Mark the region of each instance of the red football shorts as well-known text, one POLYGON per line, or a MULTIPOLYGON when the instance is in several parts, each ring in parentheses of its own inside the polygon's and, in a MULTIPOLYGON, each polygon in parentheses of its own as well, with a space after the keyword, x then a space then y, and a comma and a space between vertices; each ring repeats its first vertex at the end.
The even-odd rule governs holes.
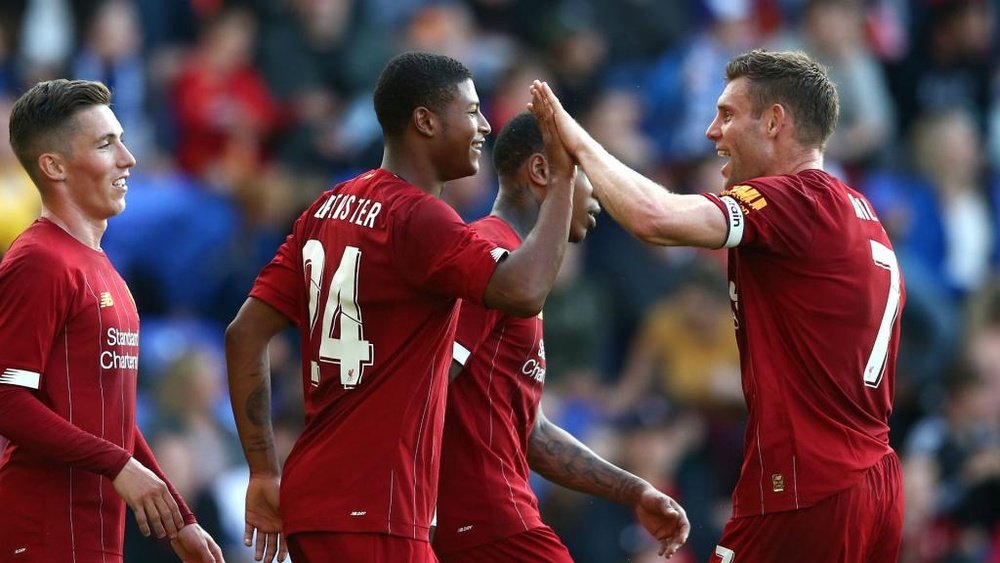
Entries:
POLYGON ((854 486, 805 509, 732 519, 727 524, 709 563, 764 563, 806 561, 813 563, 884 563, 897 561, 902 533, 904 504, 900 463, 895 453, 890 453, 867 471, 864 477, 854 486))
POLYGON ((320 532, 294 534, 287 537, 288 549, 294 563, 329 563, 335 561, 339 563, 436 563, 437 560, 428 542, 381 534, 320 532))
POLYGON ((512 536, 467 549, 439 556, 441 563, 529 563, 541 562, 552 563, 574 563, 567 549, 555 533, 548 526, 542 526, 512 536))

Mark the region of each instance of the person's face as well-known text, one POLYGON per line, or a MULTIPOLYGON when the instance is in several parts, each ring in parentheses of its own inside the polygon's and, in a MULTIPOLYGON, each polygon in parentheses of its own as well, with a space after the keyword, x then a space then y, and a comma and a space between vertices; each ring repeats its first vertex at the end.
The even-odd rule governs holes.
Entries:
POLYGON ((441 121, 441 176, 444 181, 470 176, 477 173, 486 137, 491 131, 491 127, 480 110, 479 98, 471 78, 456 85, 454 97, 439 113, 441 121))
POLYGON ((97 105, 81 110, 76 114, 73 125, 67 128, 68 140, 68 151, 60 155, 64 168, 64 180, 66 198, 90 220, 101 221, 121 213, 125 207, 126 182, 130 170, 137 161, 122 142, 122 127, 110 108, 104 105, 97 105))
POLYGON ((599 202, 593 195, 593 187, 586 175, 580 172, 576 176, 574 191, 572 221, 570 227, 569 243, 577 243, 582 241, 590 230, 596 226, 596 216, 602 211, 599 202))
POLYGON ((717 115, 706 132, 708 139, 714 142, 718 155, 730 159, 721 169, 727 189, 750 179, 766 175, 769 145, 767 142, 765 113, 758 117, 754 117, 752 103, 748 94, 748 79, 741 77, 729 82, 717 102, 717 115))

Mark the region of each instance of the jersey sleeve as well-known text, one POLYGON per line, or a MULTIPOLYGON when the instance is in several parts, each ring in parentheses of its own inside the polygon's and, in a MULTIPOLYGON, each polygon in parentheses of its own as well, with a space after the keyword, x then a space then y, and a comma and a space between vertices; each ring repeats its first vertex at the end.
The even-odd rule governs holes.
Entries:
POLYGON ((801 255, 807 253, 814 237, 817 213, 815 197, 803 189, 802 185, 788 177, 773 177, 753 180, 726 190, 719 194, 703 194, 717 205, 725 216, 728 229, 724 247, 731 248, 739 246, 763 248, 780 254, 801 255))
POLYGON ((474 355, 493 329, 500 317, 500 312, 468 301, 462 301, 453 350, 453 360, 464 366, 470 357, 474 355))
POLYGON ((35 253, 32 257, 25 254, 12 257, 0 267, 0 383, 25 387, 36 390, 40 388, 41 378, 57 334, 57 327, 62 326, 69 314, 69 304, 73 291, 71 281, 64 270, 54 269, 57 259, 49 259, 42 253, 35 253))
POLYGON ((300 287, 303 282, 303 275, 300 269, 301 262, 298 256, 298 245, 295 229, 280 247, 272 260, 259 274, 249 295, 266 303, 298 325, 301 308, 301 301, 303 292, 300 287))
POLYGON ((111 479, 115 478, 125 465, 131 456, 126 450, 110 442, 92 434, 74 425, 48 408, 30 390, 11 386, 0 386, 0 433, 12 443, 39 456, 64 464, 101 474, 111 479))
POLYGON ((449 206, 436 198, 427 197, 417 200, 396 224, 392 234, 393 251, 401 270, 401 275, 413 284, 439 294, 458 297, 478 304, 482 304, 486 287, 499 261, 507 255, 507 251, 483 238, 461 220, 457 213, 449 206))

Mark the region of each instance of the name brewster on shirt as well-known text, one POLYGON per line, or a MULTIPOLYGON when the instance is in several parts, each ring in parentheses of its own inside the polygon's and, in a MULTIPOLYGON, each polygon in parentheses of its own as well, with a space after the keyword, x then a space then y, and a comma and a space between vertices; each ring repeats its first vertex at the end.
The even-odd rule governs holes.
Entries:
POLYGON ((364 198, 359 198, 353 194, 338 194, 330 198, 315 212, 314 217, 319 219, 328 218, 326 219, 344 220, 357 225, 371 228, 375 228, 374 221, 383 206, 380 202, 364 198))

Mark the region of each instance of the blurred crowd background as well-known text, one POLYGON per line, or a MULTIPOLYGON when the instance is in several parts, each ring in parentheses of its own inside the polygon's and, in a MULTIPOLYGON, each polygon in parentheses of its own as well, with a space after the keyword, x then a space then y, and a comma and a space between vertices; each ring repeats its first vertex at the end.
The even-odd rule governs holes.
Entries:
MULTIPOLYGON (((104 248, 131 285, 142 316, 140 422, 166 471, 233 562, 251 561, 240 542, 246 471, 229 408, 222 351, 222 333, 299 212, 324 189, 381 163, 380 131, 371 105, 371 91, 384 62, 402 50, 425 50, 451 55, 471 68, 494 134, 529 101, 527 86, 535 77, 548 80, 575 116, 618 158, 677 192, 719 191, 721 162, 703 133, 713 117, 727 59, 752 47, 803 49, 827 65, 840 91, 841 119, 827 151, 827 168, 867 193, 894 242, 908 288, 891 439, 904 461, 907 500, 904 563, 1000 563, 1000 75, 999 0, 161 0, 2 0, 0 15, 0 253, 38 214, 38 196, 8 148, 6 121, 12 101, 36 80, 60 77, 102 80, 114 90, 114 107, 138 162, 129 181, 128 210, 110 221, 104 248)), ((706 561, 729 514, 729 493, 739 472, 745 415, 725 275, 725 252, 643 246, 604 215, 588 239, 570 252, 544 313, 548 358, 545 413, 603 455, 663 488, 685 505, 694 528, 679 562, 706 561)), ((655 547, 626 508, 566 491, 537 480, 542 512, 581 563, 654 560, 655 547)), ((285 454, 303 423, 297 337, 290 331, 271 346, 277 440, 285 454)), ((497 185, 486 153, 478 176, 449 183, 444 196, 468 221, 488 213, 497 185)), ((168 546, 143 540, 130 529, 125 560, 146 563, 175 560, 168 546)))

